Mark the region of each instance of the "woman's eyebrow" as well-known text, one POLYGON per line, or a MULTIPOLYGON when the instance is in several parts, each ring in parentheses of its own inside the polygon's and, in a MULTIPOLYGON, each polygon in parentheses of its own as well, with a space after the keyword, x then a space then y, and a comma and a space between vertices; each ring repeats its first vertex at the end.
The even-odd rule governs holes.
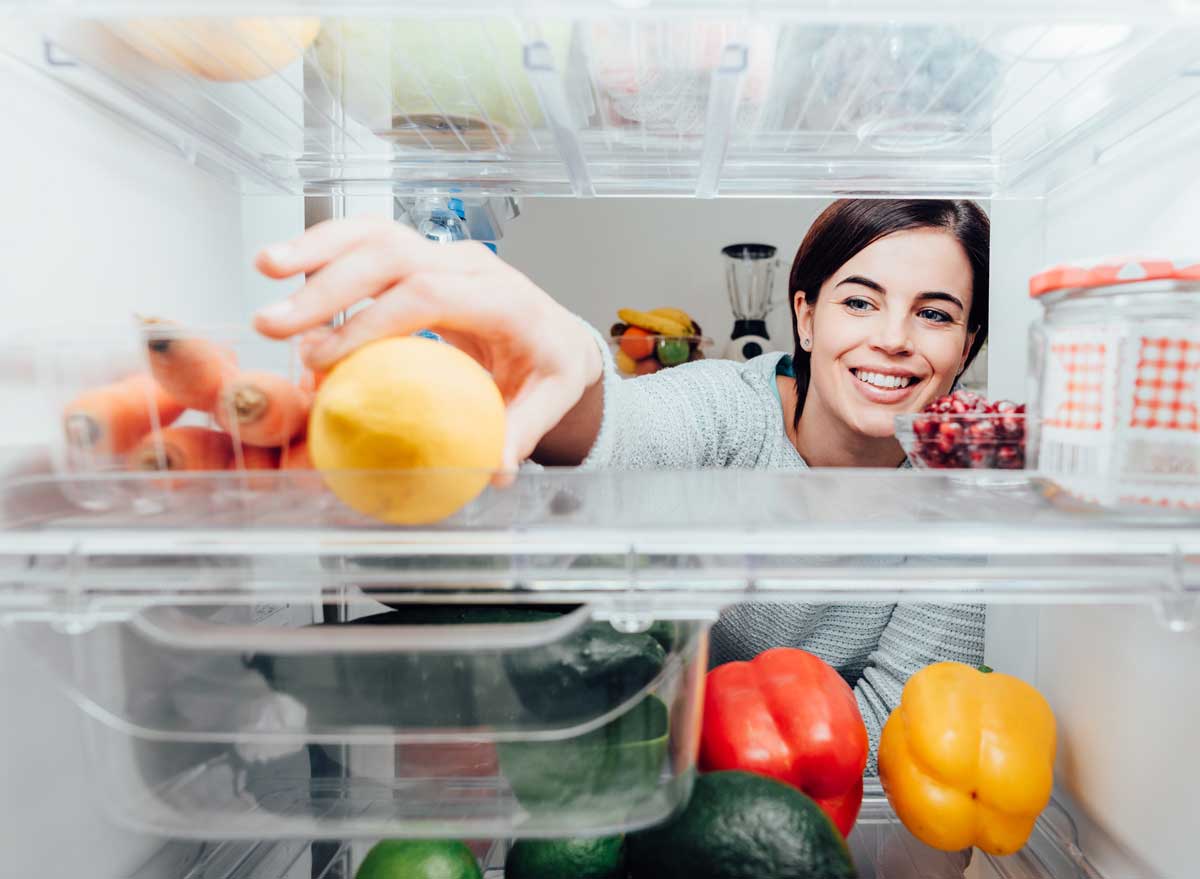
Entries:
MULTIPOLYGON (((872 290, 882 295, 887 295, 887 291, 881 284, 866 277, 855 275, 842 280, 834 287, 839 287, 846 284, 852 284, 862 286, 872 290)), ((916 300, 921 301, 925 300, 944 301, 956 305, 961 309, 965 310, 962 301, 954 295, 940 291, 924 291, 916 295, 916 300)))
POLYGON ((865 277, 856 275, 847 277, 834 286, 839 287, 846 284, 853 284, 866 287, 882 295, 886 295, 886 289, 879 283, 865 277))
POLYGON ((916 298, 919 301, 927 300, 944 301, 949 302, 957 306, 961 309, 965 310, 962 301, 957 297, 945 292, 937 291, 927 291, 918 294, 916 298))

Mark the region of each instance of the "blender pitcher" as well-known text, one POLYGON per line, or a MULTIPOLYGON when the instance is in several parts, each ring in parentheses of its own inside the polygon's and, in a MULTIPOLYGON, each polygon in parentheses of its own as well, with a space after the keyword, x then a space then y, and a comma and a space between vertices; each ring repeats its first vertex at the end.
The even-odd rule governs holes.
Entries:
POLYGON ((725 358, 744 362, 771 349, 766 323, 767 315, 777 303, 772 298, 772 293, 775 271, 779 264, 774 246, 758 243, 740 243, 724 247, 721 252, 725 258, 725 271, 727 290, 734 319, 734 326, 724 354, 725 358))

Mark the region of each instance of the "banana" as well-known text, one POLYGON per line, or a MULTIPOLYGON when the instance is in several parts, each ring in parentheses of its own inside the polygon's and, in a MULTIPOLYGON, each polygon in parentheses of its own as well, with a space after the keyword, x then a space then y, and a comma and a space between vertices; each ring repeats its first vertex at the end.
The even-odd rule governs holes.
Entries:
POLYGON ((661 307, 653 310, 649 313, 669 318, 694 330, 695 326, 695 320, 686 312, 678 308, 661 307))
POLYGON ((614 354, 615 364, 620 373, 633 376, 636 372, 637 363, 624 352, 618 348, 614 354))
POLYGON ((687 336, 692 334, 691 322, 684 323, 673 318, 650 312, 644 312, 631 309, 618 309, 618 315, 622 321, 650 332, 667 336, 687 336))

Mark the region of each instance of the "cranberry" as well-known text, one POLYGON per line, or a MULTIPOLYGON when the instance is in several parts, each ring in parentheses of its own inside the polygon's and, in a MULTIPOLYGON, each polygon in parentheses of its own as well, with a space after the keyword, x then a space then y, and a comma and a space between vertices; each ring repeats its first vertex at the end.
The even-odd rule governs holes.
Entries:
POLYGON ((1001 400, 994 403, 992 407, 992 411, 998 414, 1004 414, 1016 410, 1017 406, 1013 402, 1006 400, 1001 400))
POLYGON ((965 431, 961 423, 954 421, 940 423, 937 440, 939 449, 946 455, 954 453, 961 445, 965 431))
POLYGON ((946 466, 946 458, 935 442, 922 442, 917 444, 916 453, 916 457, 927 466, 933 468, 942 468, 946 466))
POLYGON ((925 418, 918 417, 913 420, 913 429, 915 434, 922 439, 932 439, 936 437, 938 430, 938 423, 936 419, 927 417, 925 418))
POLYGON ((996 434, 996 429, 992 421, 987 419, 978 419, 971 422, 967 429, 967 434, 971 443, 976 444, 990 444, 995 440, 996 434))
POLYGON ((993 467, 995 460, 995 451, 989 446, 975 446, 970 449, 968 454, 969 466, 974 469, 987 469, 993 467))
POLYGON ((997 449, 995 459, 995 466, 1001 469, 1024 469, 1024 454, 1022 449, 1018 446, 1014 444, 1003 444, 997 449))
POLYGON ((1024 421, 1023 417, 1012 415, 1005 415, 998 419, 1001 434, 1010 439, 1018 440, 1024 438, 1024 421))

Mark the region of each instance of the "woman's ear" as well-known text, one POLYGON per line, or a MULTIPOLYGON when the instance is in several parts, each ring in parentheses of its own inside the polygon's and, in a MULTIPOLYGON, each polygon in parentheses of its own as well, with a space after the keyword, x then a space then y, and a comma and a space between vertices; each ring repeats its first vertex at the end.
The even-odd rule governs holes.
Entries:
POLYGON ((795 291, 793 295, 793 306, 797 321, 797 331, 801 342, 807 339, 811 342, 813 334, 813 306, 807 302, 805 291, 795 291))

